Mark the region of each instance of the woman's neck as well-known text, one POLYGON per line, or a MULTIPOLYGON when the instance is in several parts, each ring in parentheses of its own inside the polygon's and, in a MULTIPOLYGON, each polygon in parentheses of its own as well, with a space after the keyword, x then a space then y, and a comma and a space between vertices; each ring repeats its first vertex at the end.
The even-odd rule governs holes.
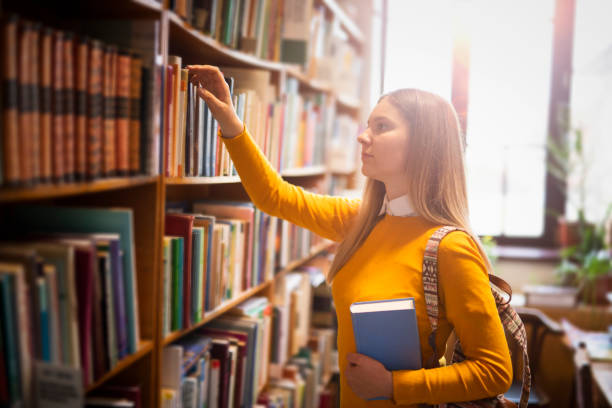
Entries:
POLYGON ((408 193, 408 190, 404 179, 400 185, 400 183, 384 182, 385 186, 386 194, 389 200, 392 200, 408 193))

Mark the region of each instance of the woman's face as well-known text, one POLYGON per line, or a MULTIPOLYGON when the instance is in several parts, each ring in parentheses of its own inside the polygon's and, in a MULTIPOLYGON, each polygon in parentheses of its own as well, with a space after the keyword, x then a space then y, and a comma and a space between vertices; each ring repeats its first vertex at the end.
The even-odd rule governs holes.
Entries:
POLYGON ((409 134, 408 125, 401 115, 397 108, 384 98, 375 107, 369 117, 367 127, 357 140, 361 145, 362 172, 364 176, 378 180, 384 183, 391 183, 399 178, 405 180, 405 174, 407 155, 407 146, 409 134))

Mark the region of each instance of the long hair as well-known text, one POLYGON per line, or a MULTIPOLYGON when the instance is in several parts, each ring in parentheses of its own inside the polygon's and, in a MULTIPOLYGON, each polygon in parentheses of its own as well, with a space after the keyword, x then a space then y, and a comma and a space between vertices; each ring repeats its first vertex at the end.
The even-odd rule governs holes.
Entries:
MULTIPOLYGON (((483 258, 487 269, 491 271, 491 265, 479 238, 470 230, 464 160, 465 144, 456 112, 452 105, 438 95, 415 89, 401 89, 382 96, 379 101, 386 99, 399 111, 408 125, 409 133, 407 146, 406 179, 409 195, 416 213, 433 224, 454 226, 466 230, 476 243, 483 258)), ((380 181, 368 178, 366 184, 360 209, 344 239, 340 244, 326 280, 331 283, 338 272, 346 263, 365 240, 379 219, 378 215, 386 193, 384 184, 380 181)))

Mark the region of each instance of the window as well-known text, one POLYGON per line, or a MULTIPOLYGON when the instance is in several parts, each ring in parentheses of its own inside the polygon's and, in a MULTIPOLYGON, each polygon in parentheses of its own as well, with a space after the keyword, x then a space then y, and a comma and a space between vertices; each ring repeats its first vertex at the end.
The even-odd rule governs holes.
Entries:
POLYGON ((452 101, 464 123, 467 141, 466 164, 470 210, 472 226, 479 235, 494 235, 504 244, 552 245, 554 241, 554 221, 549 215, 549 210, 562 210, 564 198, 552 192, 551 181, 546 169, 546 147, 548 135, 558 137, 558 128, 550 123, 551 111, 567 101, 567 93, 557 91, 569 78, 569 61, 566 56, 571 56, 571 23, 573 19, 573 0, 537 0, 497 1, 479 0, 415 2, 388 0, 387 47, 385 70, 385 91, 406 87, 414 87, 434 92, 452 101))

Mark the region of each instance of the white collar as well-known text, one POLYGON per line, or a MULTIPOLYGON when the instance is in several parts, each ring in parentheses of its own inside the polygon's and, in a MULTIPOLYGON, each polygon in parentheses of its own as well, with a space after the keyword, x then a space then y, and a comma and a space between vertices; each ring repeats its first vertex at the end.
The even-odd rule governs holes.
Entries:
POLYGON ((411 201, 407 193, 401 196, 391 200, 390 201, 385 193, 384 201, 381 207, 379 214, 380 215, 385 213, 394 216, 406 217, 409 216, 415 216, 416 214, 412 206, 411 201))

